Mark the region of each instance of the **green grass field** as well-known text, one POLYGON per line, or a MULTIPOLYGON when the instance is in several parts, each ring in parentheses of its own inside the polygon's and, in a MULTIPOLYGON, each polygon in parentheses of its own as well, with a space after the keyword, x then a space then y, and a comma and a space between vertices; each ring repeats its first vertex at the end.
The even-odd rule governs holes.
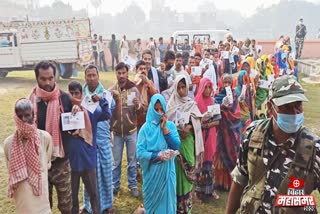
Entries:
MULTIPOLYGON (((13 118, 13 109, 15 102, 18 98, 29 96, 31 90, 36 84, 33 71, 10 72, 6 78, 0 79, 0 142, 2 143, 6 137, 13 133, 15 129, 13 118)), ((313 130, 315 133, 320 134, 320 130, 318 122, 320 117, 320 103, 318 99, 320 98, 320 87, 305 85, 306 93, 310 101, 305 104, 305 125, 313 130)), ((122 172, 122 189, 114 201, 114 206, 116 213, 123 214, 128 214, 132 213, 142 201, 142 197, 136 199, 131 197, 129 190, 127 187, 126 174, 126 161, 124 157, 122 172)), ((7 197, 7 186, 8 178, 2 150, 0 148, 0 213, 5 214, 14 213, 14 208, 12 202, 7 197)), ((216 214, 224 213, 228 193, 220 192, 220 199, 205 204, 201 204, 198 201, 194 202, 194 206, 193 213, 200 214, 212 213, 216 214)), ((100 73, 100 79, 106 88, 112 85, 115 80, 115 74, 112 72, 103 73, 100 73)), ((69 80, 65 80, 61 79, 59 83, 61 89, 66 90, 69 80)), ((82 72, 79 72, 79 76, 71 79, 74 79, 84 83, 84 77, 82 72)), ((315 192, 317 200, 320 204, 320 199, 319 194, 315 192)), ((55 205, 53 212, 55 214, 59 213, 55 205)), ((141 191, 141 185, 139 185, 141 191)))

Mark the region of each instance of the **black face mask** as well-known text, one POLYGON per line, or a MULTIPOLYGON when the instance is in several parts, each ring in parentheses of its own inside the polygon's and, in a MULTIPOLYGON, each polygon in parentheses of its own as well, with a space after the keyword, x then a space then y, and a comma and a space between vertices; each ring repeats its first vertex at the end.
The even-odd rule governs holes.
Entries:
POLYGON ((170 65, 166 65, 165 70, 168 71, 173 67, 173 64, 168 64, 170 65))

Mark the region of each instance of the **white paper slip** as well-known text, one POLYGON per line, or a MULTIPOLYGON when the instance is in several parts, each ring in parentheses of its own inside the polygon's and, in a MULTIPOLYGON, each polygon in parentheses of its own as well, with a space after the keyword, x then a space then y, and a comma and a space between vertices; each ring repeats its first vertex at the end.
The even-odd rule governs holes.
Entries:
POLYGON ((180 154, 178 150, 173 150, 169 149, 167 150, 161 151, 161 154, 167 159, 171 159, 171 158, 176 156, 180 154))
POLYGON ((221 51, 221 55, 223 59, 229 59, 229 51, 221 51))
POLYGON ((94 113, 99 104, 99 102, 93 102, 93 99, 92 101, 91 95, 86 95, 82 101, 81 106, 88 110, 89 112, 94 113))
POLYGON ((279 72, 280 77, 281 76, 284 75, 284 69, 282 67, 279 72))
POLYGON ((202 72, 202 70, 200 66, 192 66, 191 69, 192 74, 196 76, 200 76, 202 72))
POLYGON ((220 105, 218 104, 213 104, 215 105, 211 105, 207 107, 208 111, 209 112, 213 114, 214 115, 220 114, 220 105))
POLYGON ((65 131, 72 130, 81 129, 85 128, 84 113, 84 112, 80 111, 82 112, 78 112, 74 115, 73 116, 71 112, 66 113, 62 113, 61 115, 62 121, 62 130, 65 131))
POLYGON ((243 84, 241 94, 245 96, 247 87, 248 86, 244 85, 243 84))
POLYGON ((256 48, 257 52, 261 52, 262 50, 262 45, 256 45, 256 48))
POLYGON ((259 88, 268 89, 269 89, 271 83, 269 81, 263 80, 259 80, 259 88))
POLYGON ((128 60, 129 56, 127 55, 126 54, 123 58, 123 60, 124 62, 128 60))
POLYGON ((291 52, 289 55, 289 59, 295 60, 295 52, 291 52))
POLYGON ((179 128, 184 128, 184 125, 189 123, 189 114, 184 112, 182 112, 178 110, 176 112, 175 125, 179 128))
POLYGON ((286 72, 287 75, 291 75, 292 72, 293 74, 293 70, 287 69, 286 72))
POLYGON ((131 92, 127 97, 127 105, 130 106, 134 105, 133 102, 133 100, 136 96, 136 92, 131 92))
POLYGON ((227 97, 228 96, 232 96, 232 91, 230 86, 226 86, 228 87, 225 87, 227 97))
POLYGON ((212 66, 213 64, 213 60, 206 58, 202 59, 204 60, 204 64, 207 65, 212 66))
POLYGON ((113 97, 110 91, 106 90, 102 93, 104 94, 101 96, 106 99, 108 103, 109 108, 110 107, 113 99, 113 97))
POLYGON ((230 86, 229 86, 225 88, 226 92, 226 96, 227 96, 230 102, 231 105, 233 102, 233 97, 232 90, 230 86))
POLYGON ((275 78, 274 74, 270 74, 272 75, 268 75, 267 78, 269 82, 273 82, 275 78))
POLYGON ((213 66, 213 61, 209 59, 205 58, 200 62, 200 67, 203 68, 205 68, 207 65, 210 69, 211 66, 213 66))
POLYGON ((128 55, 124 56, 123 62, 128 65, 129 65, 129 70, 132 71, 133 71, 135 67, 136 61, 135 59, 128 55))
POLYGON ((251 69, 250 73, 250 77, 255 78, 258 74, 258 73, 255 69, 251 69))
POLYGON ((232 51, 233 54, 236 55, 239 53, 239 48, 235 46, 233 46, 232 51))

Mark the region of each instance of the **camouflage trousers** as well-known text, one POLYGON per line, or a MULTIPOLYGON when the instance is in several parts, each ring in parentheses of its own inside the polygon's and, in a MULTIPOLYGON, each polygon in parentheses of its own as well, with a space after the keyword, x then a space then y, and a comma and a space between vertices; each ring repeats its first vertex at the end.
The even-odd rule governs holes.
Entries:
POLYGON ((62 214, 71 214, 72 206, 72 201, 71 180, 71 171, 70 167, 69 160, 63 160, 65 161, 53 162, 52 161, 52 166, 48 172, 49 194, 49 198, 51 209, 53 206, 53 199, 52 201, 53 193, 53 187, 54 185, 57 193, 58 203, 58 208, 62 214))
POLYGON ((300 38, 296 37, 295 39, 295 43, 296 49, 295 58, 297 59, 301 57, 301 53, 303 48, 304 40, 304 38, 300 38))

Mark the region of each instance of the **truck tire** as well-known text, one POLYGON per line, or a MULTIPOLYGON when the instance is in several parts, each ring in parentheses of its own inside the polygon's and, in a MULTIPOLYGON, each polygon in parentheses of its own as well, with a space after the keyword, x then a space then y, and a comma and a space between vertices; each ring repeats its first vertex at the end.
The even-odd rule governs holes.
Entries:
POLYGON ((1 69, 0 72, 0 78, 5 78, 7 76, 8 72, 9 71, 1 69))
POLYGON ((71 63, 63 63, 65 64, 60 64, 61 67, 63 67, 61 70, 60 76, 64 79, 68 79, 72 76, 73 72, 73 64, 71 63), (62 71, 63 69, 63 73, 62 71))

